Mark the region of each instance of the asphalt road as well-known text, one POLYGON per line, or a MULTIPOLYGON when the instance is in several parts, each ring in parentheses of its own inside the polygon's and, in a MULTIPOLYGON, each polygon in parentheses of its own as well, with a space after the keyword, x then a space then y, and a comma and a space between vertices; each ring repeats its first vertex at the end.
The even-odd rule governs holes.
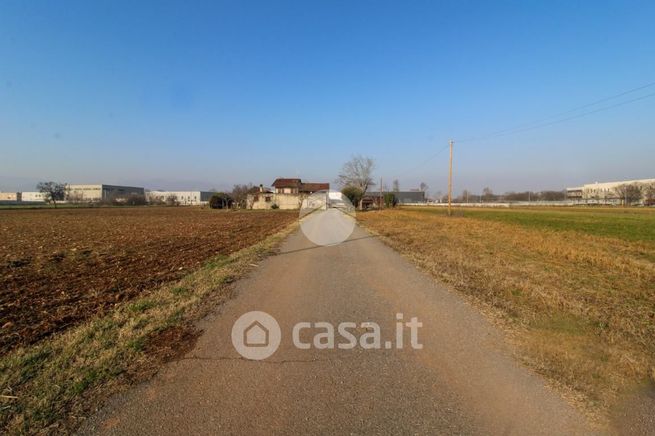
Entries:
MULTIPOLYGON (((500 333, 460 297, 440 286, 391 249, 358 227, 348 241, 335 246, 315 246, 300 231, 288 237, 279 254, 266 259, 249 277, 237 283, 237 296, 200 324, 205 331, 194 348, 184 359, 166 365, 155 378, 111 400, 108 405, 82 427, 81 433, 124 434, 528 434, 587 434, 591 432, 582 416, 546 386, 543 380, 515 362, 503 343, 500 333), (326 321, 336 326, 343 321, 379 323, 383 342, 395 339, 396 313, 403 313, 405 322, 416 316, 423 326, 417 330, 422 349, 412 349, 407 328, 402 349, 299 349, 292 344, 292 330, 295 323, 326 321), (232 325, 241 315, 252 310, 265 311, 279 321, 282 335, 281 345, 270 358, 260 361, 245 360, 235 351, 231 339, 232 325)), ((300 338, 308 343, 318 330, 304 330, 300 338)), ((369 326, 352 330, 358 336, 372 331, 369 326)))

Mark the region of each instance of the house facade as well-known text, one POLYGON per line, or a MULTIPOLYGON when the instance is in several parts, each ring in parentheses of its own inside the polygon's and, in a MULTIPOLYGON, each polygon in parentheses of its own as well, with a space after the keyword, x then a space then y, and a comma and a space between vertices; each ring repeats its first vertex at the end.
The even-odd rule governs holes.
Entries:
POLYGON ((247 196, 247 209, 270 209, 274 208, 285 209, 300 209, 303 201, 313 193, 324 190, 329 190, 329 183, 306 183, 298 178, 278 178, 273 183, 271 189, 266 188, 262 185, 252 190, 247 196))

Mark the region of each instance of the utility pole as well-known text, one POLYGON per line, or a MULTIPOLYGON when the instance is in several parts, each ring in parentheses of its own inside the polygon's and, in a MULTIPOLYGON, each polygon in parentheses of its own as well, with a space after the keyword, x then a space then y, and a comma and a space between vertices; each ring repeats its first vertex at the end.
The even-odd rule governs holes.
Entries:
POLYGON ((449 172, 448 187, 448 216, 452 215, 451 205, 452 201, 452 172, 453 150, 453 142, 452 138, 449 142, 450 150, 449 172))
POLYGON ((383 202, 382 187, 382 183, 383 181, 381 176, 380 180, 379 195, 379 210, 381 211, 383 206, 383 202))

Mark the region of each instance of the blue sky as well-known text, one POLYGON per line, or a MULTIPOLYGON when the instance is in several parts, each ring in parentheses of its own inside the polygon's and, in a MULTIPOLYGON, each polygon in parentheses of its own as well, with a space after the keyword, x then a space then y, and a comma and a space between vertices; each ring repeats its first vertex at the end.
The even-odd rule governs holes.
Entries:
MULTIPOLYGON (((373 157, 377 163, 376 177, 399 178, 402 189, 412 188, 424 181, 435 191, 446 191, 447 152, 428 160, 452 139, 478 136, 536 120, 655 81, 655 2, 547 1, 476 2, 468 1, 233 1, 227 2, 3 1, 0 5, 0 190, 31 189, 36 180, 51 179, 73 183, 94 182, 135 184, 164 189, 225 189, 236 183, 270 184, 276 176, 298 176, 311 181, 334 181, 343 162, 356 153, 373 157)), ((555 189, 590 181, 655 177, 655 97, 555 125, 508 136, 455 144, 455 192, 491 186, 495 191, 555 189)), ((655 86, 607 103, 614 103, 655 92, 655 86)))

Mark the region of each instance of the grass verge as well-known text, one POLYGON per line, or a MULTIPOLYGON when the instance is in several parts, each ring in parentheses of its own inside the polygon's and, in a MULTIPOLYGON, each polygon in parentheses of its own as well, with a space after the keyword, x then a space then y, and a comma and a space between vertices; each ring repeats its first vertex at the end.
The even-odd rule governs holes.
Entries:
POLYGON ((192 346, 198 334, 193 323, 231 297, 231 283, 251 270, 254 264, 273 252, 278 243, 295 228, 295 224, 261 242, 227 256, 218 256, 207 261, 203 267, 177 281, 162 286, 124 304, 105 316, 90 321, 28 347, 16 349, 0 358, 0 428, 4 434, 70 433, 110 395, 154 374, 161 363, 182 354, 192 346))
POLYGON ((494 211, 465 211, 463 216, 448 217, 443 213, 419 210, 397 210, 358 214, 358 219, 387 243, 409 258, 440 281, 465 294, 509 332, 517 347, 519 357, 561 389, 591 416, 602 421, 624 393, 642 388, 655 380, 655 245, 649 238, 634 239, 635 234, 653 231, 644 228, 644 221, 655 227, 655 214, 640 215, 632 228, 626 222, 620 231, 604 228, 605 211, 573 212, 569 215, 547 210, 544 217, 533 211, 512 210, 493 215, 494 211), (553 218, 557 222, 556 229, 548 224, 553 218))

